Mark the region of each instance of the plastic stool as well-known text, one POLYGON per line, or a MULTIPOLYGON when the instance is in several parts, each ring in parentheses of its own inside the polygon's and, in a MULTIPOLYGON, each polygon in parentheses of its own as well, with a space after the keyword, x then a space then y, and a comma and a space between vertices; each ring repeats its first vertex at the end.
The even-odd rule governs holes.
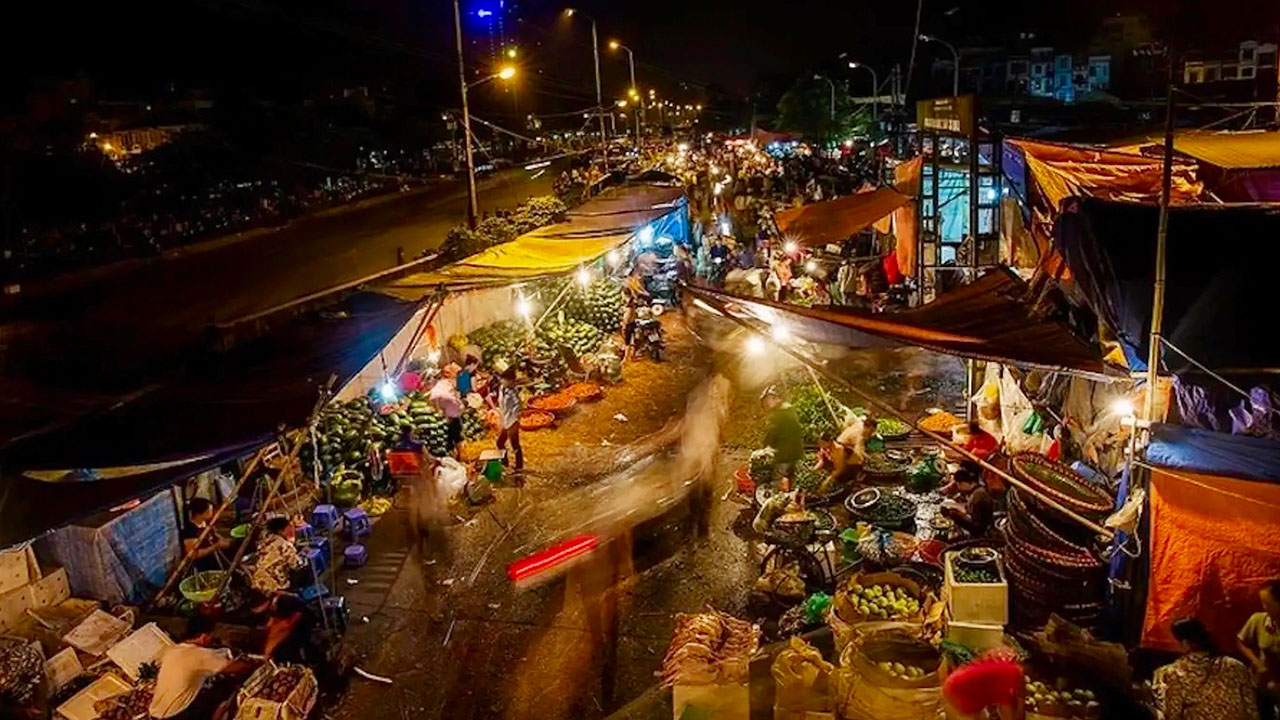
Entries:
POLYGON ((336 507, 330 504, 320 504, 315 507, 313 511, 311 523, 317 531, 326 532, 337 529, 339 521, 339 513, 336 507))
POLYGON ((312 524, 304 522, 294 527, 294 537, 295 541, 310 541, 314 536, 314 530, 312 524))
POLYGON ((344 568, 361 567, 367 563, 368 555, 367 547, 364 544, 354 543, 345 548, 343 553, 344 559, 344 568))
POLYGON ((339 632, 345 632, 348 625, 350 612, 344 597, 340 596, 323 597, 320 601, 321 611, 335 623, 336 627, 339 632))
POLYGON ((330 591, 324 584, 319 582, 315 584, 302 589, 299 594, 303 600, 309 602, 318 598, 323 598, 329 595, 330 591))
POLYGON ((370 535, 372 529, 371 520, 367 512, 361 508, 356 507, 346 510, 343 514, 346 530, 350 537, 354 540, 370 535))
POLYGON ((321 547, 311 546, 301 551, 300 553, 313 568, 314 573, 317 575, 322 574, 327 566, 327 553, 321 547))

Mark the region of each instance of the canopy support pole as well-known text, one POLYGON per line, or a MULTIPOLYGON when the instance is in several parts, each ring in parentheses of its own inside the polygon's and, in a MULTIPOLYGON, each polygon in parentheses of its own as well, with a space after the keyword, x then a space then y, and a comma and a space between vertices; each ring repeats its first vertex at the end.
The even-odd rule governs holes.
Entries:
MULTIPOLYGON (((195 547, 192 552, 185 553, 160 590, 148 604, 148 608, 153 607, 169 593, 194 560, 195 551, 201 547, 209 534, 213 531, 219 518, 228 507, 233 504, 245 482, 257 469, 269 445, 265 445, 257 451, 231 492, 223 501, 215 511, 211 521, 198 536, 195 547)), ((183 518, 179 518, 180 524, 183 518)))
POLYGON ((903 421, 927 436, 1002 478, 1007 482, 1065 516, 1099 535, 1109 543, 1114 539, 1114 532, 1078 514, 1004 470, 978 457, 971 452, 956 444, 950 439, 920 426, 897 409, 887 404, 844 379, 831 373, 807 356, 773 341, 770 336, 751 324, 727 311, 718 299, 712 298, 712 302, 705 303, 720 314, 774 345, 813 371, 821 374, 831 382, 840 385, 882 411, 903 421))
POLYGON ((1175 93, 1174 84, 1175 55, 1171 49, 1168 58, 1169 67, 1167 93, 1161 192, 1159 204, 1159 214, 1153 289, 1153 302, 1149 345, 1147 390, 1143 417, 1149 422, 1154 422, 1156 410, 1156 398, 1161 352, 1162 325, 1165 300, 1167 239, 1174 144, 1175 93))

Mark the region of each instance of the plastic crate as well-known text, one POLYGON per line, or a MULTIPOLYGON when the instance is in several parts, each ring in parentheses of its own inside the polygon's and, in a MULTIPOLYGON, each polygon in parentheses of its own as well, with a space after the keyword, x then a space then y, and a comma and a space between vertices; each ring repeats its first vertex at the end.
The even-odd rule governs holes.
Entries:
POLYGON ((945 577, 943 591, 943 595, 952 619, 957 622, 966 623, 975 623, 1002 626, 1009 622, 1009 597, 1007 575, 1004 570, 1002 558, 997 556, 995 565, 1001 581, 997 583, 963 583, 956 580, 953 563, 955 552, 948 552, 943 556, 945 577))

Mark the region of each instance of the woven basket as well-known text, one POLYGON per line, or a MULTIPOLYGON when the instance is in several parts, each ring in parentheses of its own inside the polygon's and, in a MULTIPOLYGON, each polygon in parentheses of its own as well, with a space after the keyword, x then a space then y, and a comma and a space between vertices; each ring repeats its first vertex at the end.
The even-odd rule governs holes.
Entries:
POLYGON ((1035 453, 1025 452, 1014 456, 1011 463, 1016 475, 1025 483, 1069 509, 1083 515, 1094 517, 1105 516, 1113 507, 1113 499, 1102 491, 1092 486, 1067 466, 1035 453))

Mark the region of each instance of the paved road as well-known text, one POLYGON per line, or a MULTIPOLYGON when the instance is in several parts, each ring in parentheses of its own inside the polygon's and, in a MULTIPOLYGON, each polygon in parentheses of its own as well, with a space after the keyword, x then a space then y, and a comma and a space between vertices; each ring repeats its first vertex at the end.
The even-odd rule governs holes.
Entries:
MULTIPOLYGON (((156 356, 198 338, 206 324, 232 319, 395 266, 399 247, 409 259, 440 244, 448 230, 465 219, 466 198, 463 184, 453 182, 344 212, 300 220, 284 228, 206 250, 120 267, 58 294, 11 303, 0 328, 0 347, 6 372, 37 369, 46 362, 74 354, 90 359, 120 348, 131 350, 141 346, 156 356)), ((532 196, 549 194, 558 164, 533 174, 517 167, 481 180, 480 211, 511 207, 532 196)))

